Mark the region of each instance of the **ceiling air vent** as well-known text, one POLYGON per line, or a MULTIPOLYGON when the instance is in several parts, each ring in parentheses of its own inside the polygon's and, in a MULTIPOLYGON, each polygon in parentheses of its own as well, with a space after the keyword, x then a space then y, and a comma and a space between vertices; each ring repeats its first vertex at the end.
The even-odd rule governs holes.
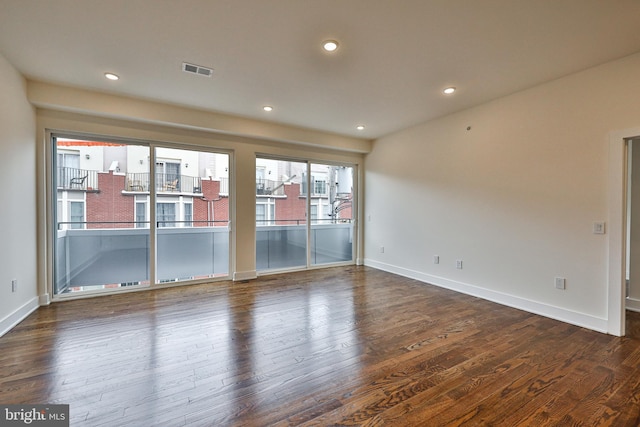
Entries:
POLYGON ((211 77, 213 73, 213 69, 208 68, 188 63, 183 63, 182 70, 185 72, 202 76, 207 77, 211 77))

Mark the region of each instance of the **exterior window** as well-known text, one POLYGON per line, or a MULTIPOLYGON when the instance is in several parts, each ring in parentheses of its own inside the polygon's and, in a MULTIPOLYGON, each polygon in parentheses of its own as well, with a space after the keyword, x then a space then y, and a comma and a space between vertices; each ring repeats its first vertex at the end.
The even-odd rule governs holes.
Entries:
POLYGON ((326 181, 320 180, 315 180, 314 178, 314 194, 317 194, 322 195, 326 194, 326 181))
POLYGON ((158 227, 175 227, 176 213, 175 214, 176 203, 157 203, 157 207, 156 220, 158 224, 158 227))
POLYGON ((136 228, 145 228, 147 227, 146 220, 146 203, 144 202, 136 202, 135 208, 136 222, 136 228))
POLYGON ((267 218, 266 209, 266 205, 264 204, 256 204, 256 223, 259 225, 268 225, 267 218))
POLYGON ((70 202, 70 223, 71 221, 70 228, 73 229, 84 229, 84 202, 70 202))
POLYGON ((273 199, 268 198, 266 199, 261 199, 266 202, 256 203, 256 224, 259 226, 274 225, 276 220, 275 213, 275 204, 273 203, 273 199))
POLYGON ((184 206, 184 225, 188 227, 192 227, 193 225, 193 204, 191 203, 185 203, 184 206))
POLYGON ((310 207, 310 217, 311 221, 317 221, 318 217, 318 205, 312 204, 310 207))

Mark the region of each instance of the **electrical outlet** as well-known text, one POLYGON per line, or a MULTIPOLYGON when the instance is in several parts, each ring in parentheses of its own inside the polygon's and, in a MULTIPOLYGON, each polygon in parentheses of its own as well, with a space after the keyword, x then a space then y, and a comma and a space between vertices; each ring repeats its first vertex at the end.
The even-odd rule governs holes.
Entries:
POLYGON ((433 258, 433 263, 435 264, 439 264, 440 260, 438 255, 434 255, 433 258))
POLYGON ((17 292, 17 279, 12 279, 11 284, 11 288, 12 292, 17 292))
POLYGON ((593 225, 593 234, 605 234, 605 222, 594 222, 593 225))
POLYGON ((456 268, 458 269, 462 269, 463 267, 463 261, 461 260, 456 260, 456 268))
POLYGON ((566 279, 561 277, 555 277, 555 287, 556 289, 565 290, 566 288, 566 279))

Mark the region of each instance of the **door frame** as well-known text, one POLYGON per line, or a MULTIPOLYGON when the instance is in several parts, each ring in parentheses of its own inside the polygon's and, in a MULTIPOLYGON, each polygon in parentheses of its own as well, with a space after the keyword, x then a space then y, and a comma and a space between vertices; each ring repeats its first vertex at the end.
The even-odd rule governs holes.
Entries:
POLYGON ((640 127, 614 131, 609 134, 608 195, 608 221, 609 225, 608 240, 608 275, 607 332, 612 335, 625 336, 626 280, 627 201, 628 177, 628 140, 640 135, 640 127))

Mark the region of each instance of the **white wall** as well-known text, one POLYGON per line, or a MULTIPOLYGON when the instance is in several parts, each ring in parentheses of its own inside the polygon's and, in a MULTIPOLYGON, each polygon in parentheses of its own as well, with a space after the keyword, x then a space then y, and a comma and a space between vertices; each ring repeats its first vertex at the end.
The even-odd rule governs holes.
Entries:
POLYGON ((0 212, 0 224, 2 224, 2 246, 0 258, 0 336, 38 306, 37 291, 36 217, 36 169, 35 112, 27 100, 26 93, 26 83, 17 71, 0 54, 0 125, 0 151, 2 159, 0 170, 0 198, 2 205, 0 212), (11 282, 14 278, 18 280, 17 292, 11 292, 11 282))
POLYGON ((640 58, 639 54, 576 74, 452 115, 411 128, 377 140, 365 163, 365 263, 415 278, 602 331, 607 330, 607 235, 592 234, 593 222, 607 220, 608 133, 640 125, 640 58), (566 277, 566 290, 554 289, 555 276, 566 277), (463 259, 463 270, 456 269, 456 259, 463 259), (433 264, 433 255, 440 255, 440 264, 433 264))

